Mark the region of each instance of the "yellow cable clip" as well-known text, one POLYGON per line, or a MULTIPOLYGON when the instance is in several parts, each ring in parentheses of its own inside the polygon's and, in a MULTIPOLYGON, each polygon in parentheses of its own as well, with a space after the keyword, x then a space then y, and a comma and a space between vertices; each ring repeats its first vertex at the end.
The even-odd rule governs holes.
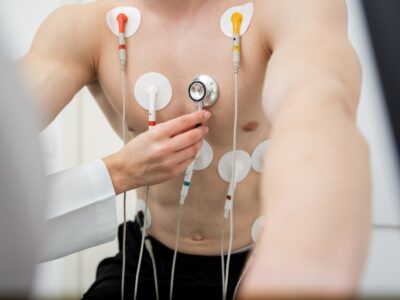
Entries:
POLYGON ((234 62, 235 73, 237 73, 239 69, 240 61, 241 41, 241 36, 240 38, 241 32, 241 27, 243 20, 243 15, 238 12, 234 12, 231 17, 231 21, 233 26, 233 64, 234 62))

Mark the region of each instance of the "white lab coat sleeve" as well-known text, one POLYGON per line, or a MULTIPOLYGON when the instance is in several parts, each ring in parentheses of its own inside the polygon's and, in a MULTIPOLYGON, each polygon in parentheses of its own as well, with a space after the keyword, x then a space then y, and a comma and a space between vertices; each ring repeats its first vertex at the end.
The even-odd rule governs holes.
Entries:
POLYGON ((48 177, 49 192, 45 231, 45 241, 42 253, 41 261, 46 261, 58 258, 95 246, 114 240, 116 236, 118 227, 116 211, 116 196, 109 172, 101 159, 93 162, 57 173, 48 177))

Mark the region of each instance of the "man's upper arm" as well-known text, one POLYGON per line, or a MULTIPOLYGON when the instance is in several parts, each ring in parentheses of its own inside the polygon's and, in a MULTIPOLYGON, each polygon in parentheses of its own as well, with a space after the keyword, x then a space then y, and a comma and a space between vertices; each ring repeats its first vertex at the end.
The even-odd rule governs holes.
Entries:
MULTIPOLYGON (((268 65, 264 89, 264 105, 269 119, 273 122, 278 111, 291 99, 300 98, 302 94, 309 99, 311 94, 331 93, 339 96, 337 101, 344 99, 343 104, 353 118, 357 108, 360 89, 361 74, 359 62, 347 35, 347 8, 344 0, 300 0, 296 1, 284 0, 259 1, 259 13, 264 16, 260 19, 262 33, 272 54, 268 65)), ((323 101, 323 99, 310 99, 307 101, 323 101)))
POLYGON ((40 27, 35 37, 31 48, 27 55, 21 59, 19 63, 25 76, 28 86, 37 98, 43 112, 45 124, 50 123, 69 102, 80 89, 95 78, 97 41, 101 39, 95 33, 96 12, 90 5, 82 6, 75 5, 62 7, 51 14, 40 27))

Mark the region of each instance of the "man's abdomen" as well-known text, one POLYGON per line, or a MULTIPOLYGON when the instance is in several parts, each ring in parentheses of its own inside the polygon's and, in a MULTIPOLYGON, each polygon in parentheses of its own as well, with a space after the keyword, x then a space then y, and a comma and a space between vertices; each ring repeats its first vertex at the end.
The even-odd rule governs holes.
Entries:
MULTIPOLYGON (((210 167, 202 171, 194 172, 191 187, 181 215, 181 230, 179 252, 191 254, 206 255, 220 255, 221 239, 222 232, 225 225, 225 250, 227 250, 229 235, 229 219, 224 219, 224 207, 228 184, 219 176, 217 167, 220 156, 216 156, 210 167)), ((183 182, 183 175, 175 179, 155 186, 150 187, 148 200, 152 219, 152 224, 148 231, 150 235, 157 239, 171 249, 175 248, 176 230, 176 219, 179 202, 180 189, 183 182)), ((252 169, 243 181, 238 183, 234 203, 234 234, 233 249, 237 250, 249 245, 253 242, 251 236, 251 228, 259 213, 259 174, 252 169)), ((145 200, 145 189, 141 189, 137 194, 141 199, 145 200)))

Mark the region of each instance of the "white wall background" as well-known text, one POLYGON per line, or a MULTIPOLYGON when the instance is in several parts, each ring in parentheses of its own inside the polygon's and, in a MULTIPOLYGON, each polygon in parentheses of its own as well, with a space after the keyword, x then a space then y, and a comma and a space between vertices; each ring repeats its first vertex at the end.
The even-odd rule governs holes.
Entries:
MULTIPOLYGON (((361 290, 362 294, 400 295, 400 176, 395 167, 395 156, 381 91, 363 18, 361 13, 359 0, 347 0, 349 5, 350 25, 350 36, 363 64, 364 79, 359 117, 359 125, 370 144, 374 184, 374 228, 372 229, 373 239, 371 246, 370 255, 361 290)), ((115 135, 87 91, 83 90, 43 134, 43 147, 48 163, 48 169, 50 173, 111 154, 121 147, 121 142, 115 135)), ((35 292, 38 298, 50 297, 55 298, 68 297, 79 298, 93 281, 98 262, 107 256, 114 255, 117 250, 117 243, 113 242, 52 262, 44 264, 38 267, 35 292)), ((0 0, 0 28, 5 29, 3 35, 9 43, 12 57, 17 58, 26 53, 40 23, 54 9, 65 4, 89 2, 76 0, 38 0, 34 1, 18 0, 0 0)), ((130 195, 130 207, 127 211, 133 212, 134 195, 130 195)), ((119 205, 119 217, 121 217, 121 205, 119 205)))

